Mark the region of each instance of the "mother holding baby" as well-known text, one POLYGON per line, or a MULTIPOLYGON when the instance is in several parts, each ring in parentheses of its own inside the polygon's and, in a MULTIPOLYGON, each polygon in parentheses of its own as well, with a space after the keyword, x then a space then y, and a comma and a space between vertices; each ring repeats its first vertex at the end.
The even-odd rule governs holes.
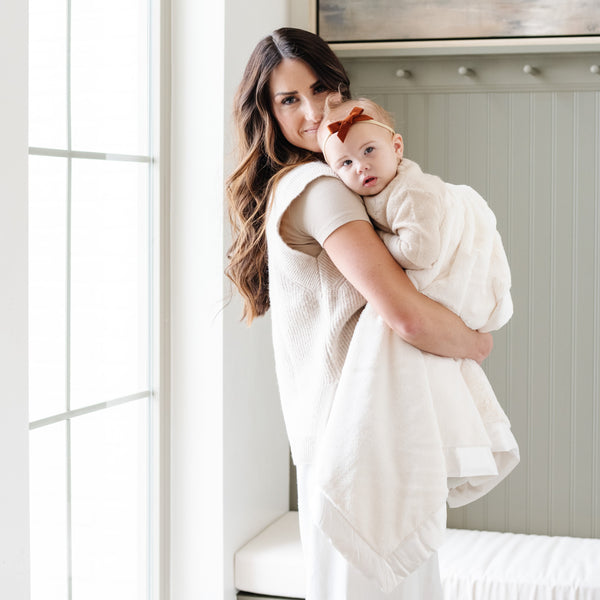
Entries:
POLYGON ((276 368, 283 412, 292 453, 297 468, 300 527, 307 568, 307 600, 442 599, 437 558, 435 554, 390 593, 385 594, 335 550, 311 518, 310 499, 314 485, 314 463, 356 323, 367 302, 400 338, 419 349, 444 357, 468 358, 481 362, 492 351, 492 335, 470 330, 457 315, 417 291, 374 230, 360 196, 350 191, 324 162, 317 136, 328 94, 338 93, 345 99, 350 97, 350 83, 341 63, 322 39, 304 30, 281 28, 258 43, 249 60, 234 101, 234 116, 238 137, 239 164, 228 180, 227 190, 233 237, 227 272, 243 298, 245 319, 249 323, 271 309, 276 368))

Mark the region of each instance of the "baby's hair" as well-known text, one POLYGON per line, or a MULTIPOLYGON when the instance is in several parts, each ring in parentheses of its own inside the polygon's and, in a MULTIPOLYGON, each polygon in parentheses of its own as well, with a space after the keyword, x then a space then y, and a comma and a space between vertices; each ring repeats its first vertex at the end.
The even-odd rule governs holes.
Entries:
POLYGON ((372 100, 365 98, 343 100, 338 94, 330 94, 327 98, 325 104, 323 122, 334 120, 331 116, 332 113, 337 113, 339 109, 345 109, 340 111, 344 117, 351 109, 357 106, 364 109, 364 113, 394 129, 395 125, 394 116, 372 100))

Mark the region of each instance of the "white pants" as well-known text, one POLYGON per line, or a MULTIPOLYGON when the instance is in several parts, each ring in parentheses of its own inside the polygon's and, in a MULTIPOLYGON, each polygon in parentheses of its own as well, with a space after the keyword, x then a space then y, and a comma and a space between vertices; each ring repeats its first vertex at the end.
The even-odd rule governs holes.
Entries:
POLYGON ((382 592, 376 585, 348 563, 323 534, 313 523, 308 510, 313 470, 312 465, 299 465, 297 469, 300 530, 307 570, 306 600, 439 600, 443 598, 437 554, 435 554, 416 571, 403 581, 403 583, 389 594, 382 592))

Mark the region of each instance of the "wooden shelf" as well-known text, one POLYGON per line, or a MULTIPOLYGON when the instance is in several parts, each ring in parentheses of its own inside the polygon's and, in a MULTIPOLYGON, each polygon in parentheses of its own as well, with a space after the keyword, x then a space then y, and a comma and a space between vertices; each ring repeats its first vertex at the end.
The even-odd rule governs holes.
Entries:
POLYGON ((413 41, 383 42, 367 42, 345 43, 337 42, 328 44, 339 57, 366 57, 411 56, 459 55, 555 53, 561 53, 600 52, 600 36, 584 36, 580 37, 528 38, 453 40, 413 41))

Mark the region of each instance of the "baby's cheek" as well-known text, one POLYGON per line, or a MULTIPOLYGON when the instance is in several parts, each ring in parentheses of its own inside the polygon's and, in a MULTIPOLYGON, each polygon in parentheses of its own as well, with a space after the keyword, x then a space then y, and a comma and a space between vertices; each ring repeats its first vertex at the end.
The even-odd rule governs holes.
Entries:
POLYGON ((338 173, 338 174, 347 187, 351 187, 353 183, 352 178, 345 174, 338 173))
POLYGON ((358 193, 360 193, 360 191, 361 187, 359 182, 355 179, 351 177, 346 177, 346 179, 342 178, 342 180, 348 188, 358 193))

